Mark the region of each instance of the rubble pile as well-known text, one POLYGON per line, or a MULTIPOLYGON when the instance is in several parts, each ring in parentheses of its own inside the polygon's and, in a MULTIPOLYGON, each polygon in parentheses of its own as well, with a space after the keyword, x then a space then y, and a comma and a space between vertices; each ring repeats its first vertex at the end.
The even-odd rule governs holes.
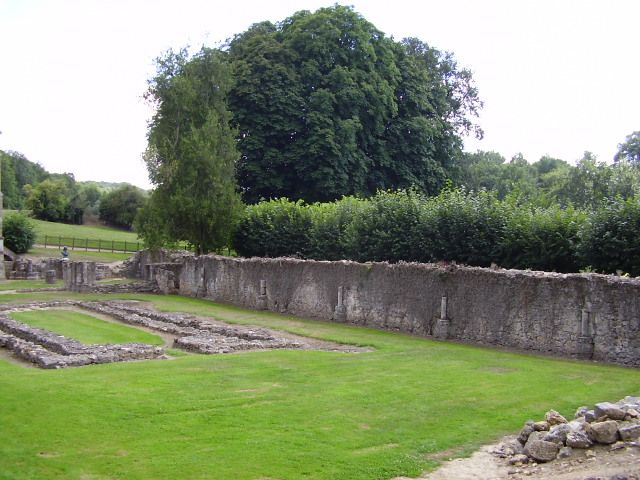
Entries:
POLYGON ((596 457, 596 450, 621 451, 640 448, 640 397, 628 396, 615 403, 607 402, 597 403, 592 409, 584 406, 578 408, 574 419, 568 420, 553 409, 546 413, 544 420, 536 421, 528 420, 517 437, 506 438, 492 453, 499 457, 507 459, 509 465, 525 468, 514 470, 510 473, 524 473, 530 476, 536 470, 525 470, 537 465, 559 459, 568 460, 575 457, 577 462, 596 457))

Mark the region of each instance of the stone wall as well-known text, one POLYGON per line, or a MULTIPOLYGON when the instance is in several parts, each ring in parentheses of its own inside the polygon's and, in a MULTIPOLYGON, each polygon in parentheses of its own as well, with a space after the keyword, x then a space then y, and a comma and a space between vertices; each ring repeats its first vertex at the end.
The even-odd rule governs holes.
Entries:
POLYGON ((400 264, 309 261, 293 259, 235 259, 226 257, 140 252, 129 267, 144 278, 159 278, 181 295, 196 296, 250 308, 260 308, 307 317, 347 322, 353 324, 420 335, 428 335, 484 345, 501 346, 557 355, 577 357, 640 367, 640 280, 593 274, 562 274, 443 265, 404 263, 400 264), (339 290, 342 297, 342 306, 338 305, 339 290))

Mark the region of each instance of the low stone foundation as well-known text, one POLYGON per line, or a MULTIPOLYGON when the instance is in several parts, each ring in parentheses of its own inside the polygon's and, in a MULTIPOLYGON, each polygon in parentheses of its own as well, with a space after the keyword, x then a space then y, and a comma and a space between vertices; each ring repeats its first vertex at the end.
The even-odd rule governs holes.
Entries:
POLYGON ((163 348, 140 344, 110 345, 85 345, 75 340, 44 330, 31 327, 8 317, 11 312, 55 308, 79 308, 104 315, 127 324, 144 328, 174 337, 173 347, 201 354, 219 354, 252 350, 287 349, 338 351, 348 353, 366 352, 370 349, 306 338, 266 329, 224 324, 211 319, 180 313, 163 313, 150 310, 130 301, 84 302, 70 300, 66 301, 33 303, 19 306, 0 306, 0 346, 9 349, 18 357, 33 363, 42 368, 59 368, 133 360, 164 358, 163 348))
MULTIPOLYGON (((165 351, 160 347, 138 344, 106 345, 85 345, 75 340, 41 329, 29 326, 12 319, 7 316, 11 311, 21 311, 33 309, 34 305, 17 307, 5 307, 0 314, 0 346, 8 349, 21 359, 31 362, 42 368, 48 369, 136 360, 162 358, 165 351)), ((51 304, 38 304, 37 308, 56 306, 63 306, 58 301, 51 304)))

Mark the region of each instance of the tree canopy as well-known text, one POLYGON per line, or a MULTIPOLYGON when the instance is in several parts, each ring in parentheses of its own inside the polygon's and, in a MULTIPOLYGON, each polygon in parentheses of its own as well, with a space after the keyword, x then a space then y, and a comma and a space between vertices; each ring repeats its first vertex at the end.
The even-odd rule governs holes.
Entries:
POLYGON ((231 41, 228 50, 235 80, 228 97, 238 130, 241 155, 238 170, 238 179, 245 201, 255 202, 262 198, 285 197, 310 201, 332 200, 348 194, 370 195, 381 189, 415 186, 431 194, 437 193, 446 179, 446 171, 461 148, 461 135, 472 131, 481 134, 468 117, 477 114, 480 103, 469 72, 458 68, 452 55, 443 53, 414 38, 395 43, 351 8, 338 5, 313 12, 302 11, 276 24, 265 22, 257 24, 231 41))

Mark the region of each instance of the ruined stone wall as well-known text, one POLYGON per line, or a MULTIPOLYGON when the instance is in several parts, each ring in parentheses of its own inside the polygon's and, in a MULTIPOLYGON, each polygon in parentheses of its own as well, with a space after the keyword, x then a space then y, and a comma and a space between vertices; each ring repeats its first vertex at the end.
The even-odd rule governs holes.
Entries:
POLYGON ((614 363, 640 366, 640 280, 593 274, 562 274, 427 264, 405 264, 306 261, 293 259, 237 259, 217 256, 163 255, 141 252, 135 262, 135 268, 144 277, 154 276, 154 270, 166 270, 169 263, 175 278, 174 285, 179 294, 199 297, 251 308, 260 308, 312 318, 342 320, 353 324, 420 335, 429 335, 485 345, 502 346, 566 356, 576 356, 614 363), (343 288, 343 315, 337 310, 339 286, 343 288))

